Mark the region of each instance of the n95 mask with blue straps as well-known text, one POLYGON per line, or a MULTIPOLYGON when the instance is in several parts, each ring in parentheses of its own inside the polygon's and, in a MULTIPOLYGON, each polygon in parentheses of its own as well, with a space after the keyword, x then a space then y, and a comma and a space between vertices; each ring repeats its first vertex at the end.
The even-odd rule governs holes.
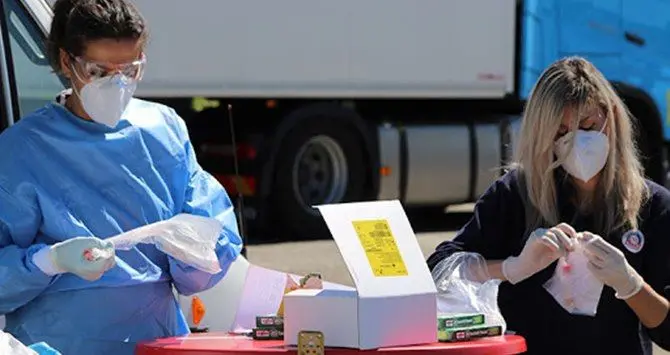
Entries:
POLYGON ((143 53, 141 58, 130 63, 114 65, 115 69, 111 73, 107 66, 72 55, 73 60, 83 67, 81 72, 76 69, 73 62, 72 71, 79 81, 86 84, 80 90, 72 89, 79 98, 86 113, 96 122, 112 128, 116 127, 136 90, 138 81, 142 78, 146 58, 143 53), (82 77, 81 73, 87 73, 86 77, 82 77))
POLYGON ((116 74, 116 75, 99 78, 92 81, 84 85, 78 95, 84 109, 93 121, 103 124, 111 128, 115 128, 120 120, 137 87, 137 81, 129 78, 122 74, 116 74))
POLYGON ((559 160, 562 161, 562 167, 572 176, 585 182, 589 181, 603 169, 607 161, 609 153, 609 141, 607 136, 602 131, 597 131, 577 130, 575 133, 571 132, 560 138, 555 142, 554 151, 559 160), (575 144, 571 147, 571 143, 575 144))

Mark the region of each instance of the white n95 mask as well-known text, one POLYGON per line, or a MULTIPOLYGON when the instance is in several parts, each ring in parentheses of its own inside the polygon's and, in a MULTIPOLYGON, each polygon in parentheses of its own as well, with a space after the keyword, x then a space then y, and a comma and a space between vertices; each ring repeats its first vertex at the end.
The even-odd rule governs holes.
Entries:
POLYGON ((554 151, 558 158, 563 161, 562 166, 569 174, 578 179, 587 182, 602 170, 606 164, 609 152, 609 144, 608 137, 601 131, 592 131, 578 130, 574 134, 571 132, 560 138, 555 142, 554 151), (575 141, 572 150, 570 150, 570 142, 575 141))
POLYGON ((115 128, 120 120, 137 87, 137 81, 126 77, 122 74, 115 75, 96 79, 84 85, 79 94, 80 99, 84 109, 93 121, 103 124, 111 128, 115 128))

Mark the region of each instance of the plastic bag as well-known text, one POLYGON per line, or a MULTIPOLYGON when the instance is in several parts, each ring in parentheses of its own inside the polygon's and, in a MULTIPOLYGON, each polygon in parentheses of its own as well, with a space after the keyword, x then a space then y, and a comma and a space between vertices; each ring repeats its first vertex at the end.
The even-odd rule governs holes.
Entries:
MULTIPOLYGON (((107 239, 113 243, 115 250, 128 250, 140 243, 153 244, 160 250, 182 262, 200 270, 213 274, 221 272, 221 268, 215 250, 223 226, 217 219, 187 214, 179 214, 173 218, 141 227, 107 239)), ((103 251, 98 250, 93 252, 94 257, 99 256, 103 251)))
POLYGON ((587 268, 588 260, 584 253, 582 242, 578 240, 574 251, 559 259, 553 276, 543 286, 562 307, 572 314, 578 315, 595 316, 604 285, 587 268))
POLYGON ((497 304, 498 290, 501 280, 491 278, 485 260, 479 253, 457 252, 439 263, 432 271, 432 276, 438 289, 437 302, 438 315, 484 314, 485 326, 501 326, 503 335, 506 330, 506 323, 497 304))
POLYGON ((10 334, 0 331, 0 354, 15 355, 38 355, 36 352, 27 347, 16 339, 10 334))

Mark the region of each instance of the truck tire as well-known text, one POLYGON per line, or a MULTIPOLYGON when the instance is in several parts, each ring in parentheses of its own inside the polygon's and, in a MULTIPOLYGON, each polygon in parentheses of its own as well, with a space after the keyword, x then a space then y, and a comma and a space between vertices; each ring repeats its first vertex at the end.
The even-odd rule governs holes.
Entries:
POLYGON ((666 165, 664 151, 663 127, 660 114, 653 100, 643 91, 637 88, 628 86, 624 84, 616 83, 615 87, 632 115, 634 126, 635 135, 634 139, 636 143, 640 157, 640 161, 643 166, 645 175, 648 179, 656 182, 662 185, 666 184, 666 165))
POLYGON ((366 187, 369 174, 363 140, 355 129, 334 117, 316 117, 305 120, 291 129, 283 139, 277 155, 271 197, 271 208, 273 219, 278 225, 273 226, 273 233, 288 233, 287 238, 315 239, 329 236, 327 228, 317 209, 312 207, 316 205, 364 200, 366 196, 366 187))
POLYGON ((665 173, 663 151, 663 142, 660 124, 660 118, 654 113, 653 109, 640 100, 630 100, 626 100, 631 103, 628 107, 634 117, 635 127, 635 134, 634 139, 638 149, 640 161, 643 167, 645 175, 648 179, 663 185, 665 182, 665 173))
POLYGON ((638 149, 640 153, 641 162, 643 166, 645 175, 649 179, 662 185, 665 183, 665 175, 662 150, 663 144, 652 137, 646 130, 643 129, 638 132, 637 142, 638 149))

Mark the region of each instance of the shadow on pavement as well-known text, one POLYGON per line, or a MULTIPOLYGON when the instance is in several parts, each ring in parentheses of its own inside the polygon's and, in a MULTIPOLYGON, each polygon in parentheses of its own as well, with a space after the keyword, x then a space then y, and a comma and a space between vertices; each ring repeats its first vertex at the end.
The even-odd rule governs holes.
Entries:
POLYGON ((411 223, 415 233, 438 232, 458 230, 469 221, 473 213, 460 212, 435 214, 433 215, 415 215, 411 212, 408 212, 408 217, 411 223))
MULTIPOLYGON (((413 228, 415 233, 439 232, 459 230, 469 220, 472 215, 470 212, 462 212, 444 213, 440 211, 432 212, 407 210, 407 215, 413 228)), ((330 239, 330 236, 319 238, 315 238, 307 236, 293 235, 286 235, 279 231, 273 231, 273 235, 260 238, 260 236, 250 236, 247 245, 255 245, 270 244, 282 242, 296 242, 314 240, 323 240, 330 239)))

